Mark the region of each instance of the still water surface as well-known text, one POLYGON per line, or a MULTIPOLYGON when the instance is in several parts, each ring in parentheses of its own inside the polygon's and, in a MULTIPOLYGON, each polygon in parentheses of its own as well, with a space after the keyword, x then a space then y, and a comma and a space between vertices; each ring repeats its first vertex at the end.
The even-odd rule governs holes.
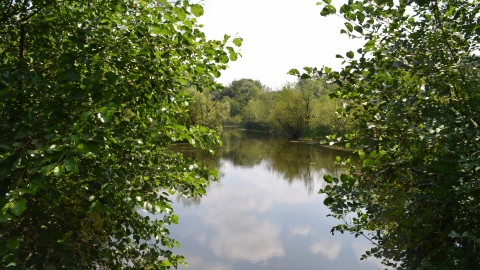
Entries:
POLYGON ((189 200, 178 198, 174 200, 173 207, 179 218, 179 224, 170 227, 171 237, 181 242, 181 249, 174 252, 184 255, 189 265, 178 269, 206 270, 219 269, 358 269, 382 269, 380 262, 372 259, 365 261, 358 260, 364 251, 370 249, 370 244, 364 239, 356 238, 351 235, 336 233, 333 237, 328 231, 340 222, 326 215, 330 212, 323 204, 324 195, 317 194, 318 190, 325 185, 323 174, 340 175, 342 168, 334 164, 335 156, 344 156, 349 153, 324 148, 303 142, 294 142, 268 137, 261 133, 256 133, 234 129, 225 129, 222 135, 223 147, 219 148, 213 156, 181 144, 173 147, 188 157, 195 157, 208 166, 216 168, 220 174, 219 181, 210 183, 206 196, 189 200))

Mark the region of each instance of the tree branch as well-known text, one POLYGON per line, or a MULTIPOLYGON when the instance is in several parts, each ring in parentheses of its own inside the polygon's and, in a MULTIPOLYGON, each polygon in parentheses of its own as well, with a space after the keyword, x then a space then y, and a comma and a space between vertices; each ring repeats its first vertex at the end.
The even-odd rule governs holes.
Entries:
POLYGON ((13 0, 11 0, 10 2, 9 0, 9 5, 7 10, 1 18, 0 17, 0 22, 1 22, 6 19, 7 15, 8 16, 13 5, 12 6, 13 0))
MULTIPOLYGON (((443 25, 440 19, 438 3, 438 0, 434 0, 433 3, 434 11, 434 15, 436 22, 442 33, 443 41, 447 47, 455 63, 457 63, 458 62, 459 58, 452 49, 448 41, 448 37, 443 27, 443 25)), ((462 71, 459 68, 459 72, 462 78, 462 80, 467 89, 467 90, 470 94, 470 88, 467 83, 466 79, 462 71)), ((453 91, 457 99, 458 98, 459 98, 458 94, 455 87, 454 87, 453 91)))
POLYGON ((51 1, 47 1, 44 5, 42 5, 36 10, 27 16, 21 19, 20 22, 20 23, 24 23, 25 22, 32 17, 37 14, 46 7, 55 2, 55 0, 49 0, 51 1))

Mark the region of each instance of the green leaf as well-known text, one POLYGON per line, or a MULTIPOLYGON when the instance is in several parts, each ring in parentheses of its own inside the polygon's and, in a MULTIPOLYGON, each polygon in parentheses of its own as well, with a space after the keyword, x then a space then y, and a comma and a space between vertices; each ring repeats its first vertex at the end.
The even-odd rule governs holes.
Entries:
POLYGON ((17 201, 11 206, 10 210, 14 215, 19 216, 26 210, 26 206, 27 200, 28 199, 22 198, 21 199, 17 201))
POLYGON ((60 55, 58 59, 58 61, 64 64, 68 64, 66 65, 69 66, 69 64, 73 64, 75 61, 75 59, 76 57, 70 53, 65 53, 61 55, 60 55))
POLYGON ((330 197, 326 197, 328 198, 325 198, 323 202, 324 204, 324 205, 328 206, 332 204, 334 201, 334 199, 330 197))
POLYGON ((359 150, 358 153, 360 158, 363 159, 365 156, 365 152, 363 150, 359 150))
POLYGON ((323 179, 326 181, 324 182, 331 183, 333 182, 333 180, 332 176, 328 175, 324 175, 323 179))
POLYGON ((346 56, 351 59, 354 58, 354 52, 352 51, 350 51, 346 53, 346 56))
POLYGON ((238 58, 237 53, 235 52, 230 52, 229 55, 230 60, 232 61, 236 61, 238 58))
POLYGON ((375 47, 375 41, 373 40, 368 40, 366 44, 364 46, 365 49, 371 49, 375 47))
POLYGON ((373 160, 371 159, 367 159, 363 161, 363 165, 364 167, 368 167, 372 165, 373 164, 373 160))
POLYGON ((220 62, 223 63, 228 63, 229 61, 229 60, 228 56, 224 55, 222 55, 220 59, 220 62))
POLYGON ((226 34, 224 36, 223 42, 221 43, 226 44, 228 40, 229 40, 231 36, 226 34))
POLYGON ((33 179, 32 183, 33 183, 40 188, 44 190, 48 190, 48 187, 46 183, 44 178, 43 177, 39 177, 34 179, 33 179))
POLYGON ((234 44, 238 47, 240 47, 242 44, 243 39, 241 38, 235 38, 233 41, 234 44))
POLYGON ((292 69, 286 74, 293 75, 298 75, 296 76, 300 75, 300 72, 296 69, 292 69))
POLYGON ((64 166, 62 165, 58 166, 56 166, 53 170, 53 174, 58 177, 64 174, 65 170, 64 171, 64 166))
MULTIPOLYGON (((9 242, 4 241, 0 241, 0 257, 2 257, 9 253, 10 253, 10 249, 7 247, 7 243, 9 242)), ((5 262, 5 261, 6 260, 2 261, 5 262)))
POLYGON ((322 9, 321 13, 320 11, 321 16, 327 16, 331 14, 335 14, 336 12, 336 8, 332 5, 327 5, 322 9))
POLYGON ((197 65, 195 68, 195 69, 198 73, 202 73, 206 70, 205 69, 203 65, 197 65))
POLYGON ((362 24, 364 22, 365 18, 365 14, 361 12, 359 12, 355 15, 357 15, 357 20, 362 24))
POLYGON ((231 61, 236 61, 238 57, 236 52, 235 51, 232 47, 227 47, 227 48, 229 52, 229 56, 231 61))
POLYGON ((172 221, 174 224, 178 224, 178 216, 174 214, 173 216, 172 214, 172 221))
POLYGON ((62 162, 64 163, 66 170, 75 174, 77 174, 79 171, 76 159, 72 156, 69 157, 62 162))
POLYGON ((4 140, 1 140, 0 138, 0 148, 7 150, 9 150, 13 149, 10 143, 4 140))
POLYGON ((7 213, 0 212, 0 223, 2 223, 10 221, 13 218, 7 213))
POLYGON ((370 154, 370 157, 374 158, 378 158, 382 156, 382 155, 386 152, 382 150, 380 151, 374 150, 376 151, 372 151, 370 154))
POLYGON ((449 234, 448 236, 452 238, 460 238, 460 234, 456 233, 453 229, 449 234))
POLYGON ((106 73, 105 72, 105 77, 106 77, 109 84, 115 84, 117 80, 117 76, 114 72, 110 72, 110 71, 106 73))
POLYGON ((203 15, 204 14, 204 10, 202 6, 199 4, 195 4, 191 6, 191 10, 193 14, 197 17, 199 17, 203 15))
POLYGON ((347 22, 344 23, 348 30, 351 32, 353 31, 353 27, 351 23, 347 22))
POLYGON ((217 177, 219 174, 217 170, 209 170, 208 174, 209 172, 209 176, 210 175, 214 177, 217 177))
POLYGON ((300 79, 304 80, 309 79, 312 77, 308 74, 304 73, 300 76, 300 79))
POLYGON ((182 9, 178 8, 174 8, 175 13, 176 13, 180 20, 182 20, 182 21, 186 19, 187 16, 186 15, 185 11, 182 9))
POLYGON ((360 26, 355 26, 354 29, 356 31, 362 34, 363 34, 363 28, 360 26))
POLYGON ((20 247, 20 243, 17 239, 13 239, 9 241, 8 240, 7 246, 9 249, 13 251, 18 249, 20 247))
POLYGON ((422 6, 426 6, 430 4, 430 0, 417 0, 413 1, 416 2, 419 6, 424 7, 422 6))
POLYGON ((30 183, 28 186, 28 187, 25 191, 25 193, 29 194, 34 195, 37 193, 39 186, 34 183, 30 183))
POLYGON ((74 70, 71 70, 68 74, 68 81, 72 82, 74 81, 78 81, 80 78, 80 74, 74 70))

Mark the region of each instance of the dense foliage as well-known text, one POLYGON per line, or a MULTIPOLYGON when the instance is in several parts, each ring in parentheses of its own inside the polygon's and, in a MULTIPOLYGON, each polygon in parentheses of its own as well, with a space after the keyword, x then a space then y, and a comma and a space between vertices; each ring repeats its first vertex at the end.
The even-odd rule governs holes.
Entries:
MULTIPOLYGON (((350 173, 339 178, 325 177, 331 184, 320 191, 328 194, 325 204, 329 205, 335 216, 347 220, 348 213, 356 213, 355 218, 332 229, 367 235, 376 246, 366 254, 384 258, 385 263, 401 269, 477 269, 480 265, 480 221, 480 129, 479 60, 477 56, 479 45, 480 6, 477 1, 439 0, 429 1, 394 0, 350 1, 339 9, 346 21, 341 33, 366 39, 365 45, 357 51, 358 55, 351 51, 336 57, 344 58, 346 64, 340 72, 332 72, 330 68, 305 70, 327 75, 340 86, 331 96, 348 101, 342 113, 353 117, 359 121, 359 129, 354 133, 345 135, 343 139, 360 154, 362 165, 350 164, 350 173)), ((323 15, 335 14, 336 10, 329 0, 324 0, 323 15)))
POLYGON ((190 87, 185 91, 193 98, 193 102, 189 104, 188 109, 188 116, 187 127, 198 125, 210 128, 214 130, 218 133, 221 133, 223 129, 223 123, 230 115, 230 104, 225 101, 219 101, 214 99, 211 91, 206 91, 200 92, 194 87, 190 87))
POLYGON ((231 109, 230 116, 227 121, 230 124, 243 125, 247 128, 272 132, 296 139, 303 137, 323 138, 332 132, 344 132, 351 129, 354 124, 336 118, 336 109, 341 103, 337 100, 328 99, 328 93, 334 90, 334 86, 325 82, 325 80, 299 80, 295 83, 286 83, 276 92, 258 82, 250 79, 242 79, 234 81, 223 90, 214 95, 214 99, 220 100, 229 104, 231 109))
POLYGON ((268 92, 269 88, 257 80, 249 79, 243 78, 245 79, 234 80, 230 83, 221 91, 216 92, 213 99, 227 101, 230 105, 230 117, 232 121, 237 122, 242 121, 242 114, 249 101, 256 97, 263 92, 268 92))
POLYGON ((268 124, 279 132, 286 134, 291 138, 296 139, 303 137, 309 137, 317 139, 324 138, 325 135, 332 133, 346 132, 354 125, 342 120, 337 119, 336 108, 341 105, 338 99, 329 99, 327 94, 335 89, 323 80, 299 80, 296 84, 290 85, 286 85, 275 95, 273 103, 269 113, 268 124))
MULTIPOLYGON (((5 269, 156 268, 162 269, 183 262, 182 256, 172 254, 170 249, 179 243, 169 237, 166 225, 177 222, 178 217, 173 214, 168 196, 176 192, 188 196, 204 193, 209 172, 193 161, 187 160, 167 148, 172 141, 187 140, 192 144, 204 146, 218 140, 212 130, 197 125, 185 126, 187 105, 192 100, 181 89, 192 85, 199 89, 219 88, 214 82, 228 61, 238 58, 228 35, 223 41, 208 41, 194 18, 203 15, 203 6, 185 1, 129 1, 109 0, 95 1, 9 0, 0 4, 0 191, 0 268, 5 269), (153 214, 162 217, 155 220, 149 218, 153 214)), ((241 39, 234 38, 234 45, 241 46, 241 39)))

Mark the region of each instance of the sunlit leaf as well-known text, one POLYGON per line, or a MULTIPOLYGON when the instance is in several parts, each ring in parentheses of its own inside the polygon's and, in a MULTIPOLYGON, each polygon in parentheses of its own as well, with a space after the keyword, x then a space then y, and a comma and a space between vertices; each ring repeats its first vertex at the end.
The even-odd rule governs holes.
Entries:
POLYGON ((236 46, 240 47, 242 44, 243 39, 241 38, 235 38, 234 40, 233 38, 233 42, 236 46))
POLYGON ((348 30, 351 32, 353 31, 353 27, 351 23, 347 22, 344 23, 348 30))
POLYGON ((193 14, 197 17, 199 17, 203 15, 204 14, 204 10, 202 6, 199 4, 195 4, 191 6, 191 10, 193 14))
POLYGON ((10 208, 11 213, 12 213, 17 216, 20 216, 26 209, 27 203, 27 199, 23 198, 21 198, 21 199, 15 202, 10 208))
POLYGON ((325 182, 330 183, 332 183, 333 179, 332 176, 328 175, 324 175, 323 180, 324 178, 325 182))

